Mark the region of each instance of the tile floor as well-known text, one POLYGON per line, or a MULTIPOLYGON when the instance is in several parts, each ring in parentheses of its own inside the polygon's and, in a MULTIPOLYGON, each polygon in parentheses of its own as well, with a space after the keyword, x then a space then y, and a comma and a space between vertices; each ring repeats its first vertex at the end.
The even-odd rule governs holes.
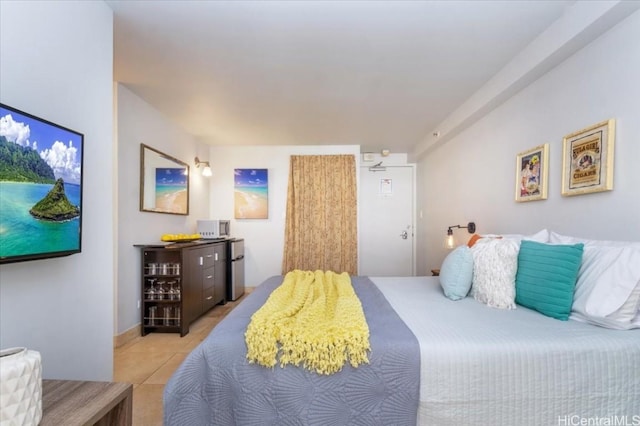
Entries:
POLYGON ((151 333, 143 337, 139 337, 114 350, 114 381, 121 382, 128 382, 134 384, 133 395, 133 425, 146 426, 163 425, 162 396, 164 387, 169 378, 186 357, 233 308, 244 299, 251 289, 247 289, 246 295, 234 302, 229 302, 224 305, 218 305, 194 322, 190 327, 189 333, 181 338, 179 334, 169 333, 151 333))

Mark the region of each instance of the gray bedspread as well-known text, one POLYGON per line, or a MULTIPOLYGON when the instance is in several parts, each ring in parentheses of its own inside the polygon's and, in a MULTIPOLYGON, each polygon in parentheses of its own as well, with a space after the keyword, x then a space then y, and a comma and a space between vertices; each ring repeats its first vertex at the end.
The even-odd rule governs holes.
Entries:
POLYGON ((370 364, 354 368, 347 364, 339 373, 328 376, 322 376, 294 366, 267 368, 247 363, 244 333, 252 315, 266 300, 271 291, 281 283, 283 277, 277 276, 269 279, 257 288, 221 322, 199 346, 193 350, 167 383, 164 392, 164 425, 345 425, 416 425, 419 398, 420 350, 417 339, 393 309, 375 285, 367 277, 352 277, 353 286, 361 301, 370 331, 370 364))

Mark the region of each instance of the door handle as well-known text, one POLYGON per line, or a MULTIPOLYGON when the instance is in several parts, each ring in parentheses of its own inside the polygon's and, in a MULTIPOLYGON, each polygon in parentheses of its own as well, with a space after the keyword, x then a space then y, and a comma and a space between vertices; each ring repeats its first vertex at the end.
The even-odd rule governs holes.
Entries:
POLYGON ((399 235, 403 238, 401 239, 407 239, 408 237, 408 233, 407 231, 403 231, 402 234, 399 235))

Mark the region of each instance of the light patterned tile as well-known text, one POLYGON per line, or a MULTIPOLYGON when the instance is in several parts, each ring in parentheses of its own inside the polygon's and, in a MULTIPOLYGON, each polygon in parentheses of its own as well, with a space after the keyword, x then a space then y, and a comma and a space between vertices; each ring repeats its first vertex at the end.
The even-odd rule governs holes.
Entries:
POLYGON ((137 384, 142 383, 170 359, 174 355, 171 352, 165 353, 125 352, 114 355, 114 381, 119 382, 125 382, 137 384))
POLYGON ((161 426, 163 423, 163 405, 162 396, 165 385, 159 384, 142 384, 134 389, 133 396, 133 426, 161 426))
POLYGON ((184 352, 186 347, 193 347, 189 345, 193 339, 193 335, 190 333, 183 337, 176 333, 150 333, 139 340, 135 343, 127 347, 123 352, 138 352, 149 353, 160 352, 164 353, 169 352, 184 352))
POLYGON ((116 352, 120 352, 125 351, 132 346, 139 342, 139 341, 144 338, 141 336, 137 336, 124 344, 116 348, 116 352))
POLYGON ((138 337, 124 345, 114 350, 114 381, 134 383, 133 406, 133 425, 150 426, 162 426, 162 396, 165 384, 169 378, 191 351, 207 337, 212 330, 245 296, 239 300, 215 307, 193 323, 190 327, 190 332, 184 337, 171 333, 151 333, 143 337, 138 337))
POLYGON ((187 357, 188 353, 176 353, 152 375, 148 379, 144 381, 143 385, 152 384, 160 384, 165 385, 171 376, 184 360, 187 357))
POLYGON ((210 330, 219 322, 222 317, 211 317, 203 316, 194 322, 189 328, 189 334, 191 335, 192 333, 196 334, 204 330, 210 330))

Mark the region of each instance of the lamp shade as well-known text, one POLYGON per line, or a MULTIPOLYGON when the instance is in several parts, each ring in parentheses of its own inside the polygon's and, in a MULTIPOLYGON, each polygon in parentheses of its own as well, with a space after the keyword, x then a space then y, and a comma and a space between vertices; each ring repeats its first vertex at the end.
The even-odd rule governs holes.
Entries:
POLYGON ((445 238, 444 243, 444 247, 447 249, 454 249, 456 246, 456 241, 454 237, 453 232, 451 229, 449 229, 445 238))

